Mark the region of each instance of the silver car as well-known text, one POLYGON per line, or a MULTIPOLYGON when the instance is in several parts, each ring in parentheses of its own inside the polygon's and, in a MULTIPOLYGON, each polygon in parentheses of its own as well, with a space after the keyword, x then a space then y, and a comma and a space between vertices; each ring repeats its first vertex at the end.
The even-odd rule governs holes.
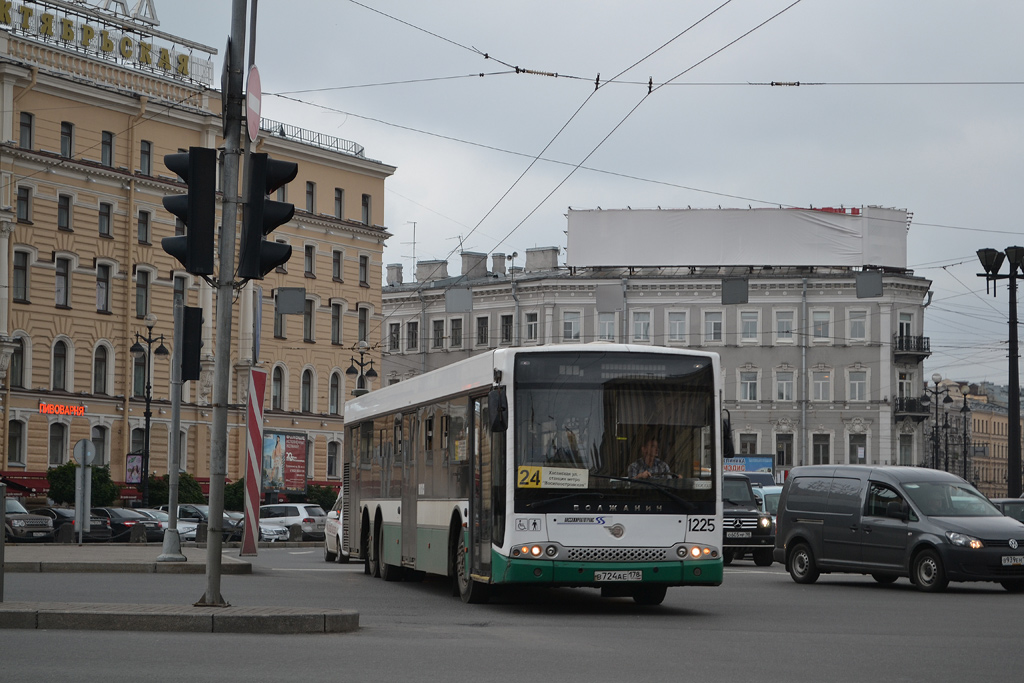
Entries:
POLYGON ((260 507, 260 521, 267 521, 287 527, 298 525, 301 529, 301 540, 305 541, 309 540, 322 541, 325 537, 326 512, 318 505, 311 503, 283 503, 277 504, 264 505, 260 507))

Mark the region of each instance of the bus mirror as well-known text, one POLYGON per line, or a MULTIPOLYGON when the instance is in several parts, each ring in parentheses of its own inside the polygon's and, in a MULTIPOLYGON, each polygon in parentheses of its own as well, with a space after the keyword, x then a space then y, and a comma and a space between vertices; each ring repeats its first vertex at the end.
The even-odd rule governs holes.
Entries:
POLYGON ((728 458, 735 457, 735 450, 732 436, 731 421, 731 416, 729 412, 723 409, 722 412, 724 416, 722 422, 722 443, 723 457, 728 458))
POLYGON ((508 424, 508 408, 506 395, 504 386, 500 386, 489 391, 488 400, 488 405, 490 420, 490 428, 491 432, 503 432, 507 430, 508 424))

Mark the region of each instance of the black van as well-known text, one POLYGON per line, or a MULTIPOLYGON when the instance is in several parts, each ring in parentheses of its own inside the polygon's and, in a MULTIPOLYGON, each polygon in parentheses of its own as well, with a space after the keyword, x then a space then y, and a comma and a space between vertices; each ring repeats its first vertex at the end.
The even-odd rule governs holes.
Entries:
POLYGON ((821 466, 794 467, 785 483, 779 503, 774 560, 784 563, 796 583, 813 583, 821 573, 840 572, 869 574, 880 583, 890 583, 901 577, 908 577, 920 590, 932 592, 944 591, 949 581, 995 581, 1011 592, 1024 592, 1024 523, 1005 516, 969 483, 955 475, 941 471, 911 467, 821 466))

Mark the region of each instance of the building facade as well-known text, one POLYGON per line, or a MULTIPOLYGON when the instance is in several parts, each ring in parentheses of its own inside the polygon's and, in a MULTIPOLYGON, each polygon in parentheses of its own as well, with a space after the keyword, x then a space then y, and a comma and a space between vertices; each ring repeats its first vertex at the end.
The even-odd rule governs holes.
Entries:
MULTIPOLYGON (((125 482, 128 457, 145 449, 144 409, 148 377, 152 401, 149 472, 166 474, 170 445, 170 356, 137 359, 129 352, 139 335, 161 337, 164 347, 172 346, 174 300, 203 308, 202 377, 182 387, 180 467, 204 481, 209 475, 213 353, 231 353, 233 370, 228 427, 228 479, 240 478, 244 473, 246 403, 255 321, 262 321, 258 365, 269 373, 264 429, 301 434, 306 444, 306 482, 340 486, 343 404, 353 382, 344 373, 355 345, 377 333, 382 318, 380 294, 385 180, 395 168, 367 157, 360 145, 265 119, 253 150, 298 163, 298 176, 277 195, 296 206, 295 218, 271 236, 293 246, 292 260, 262 281, 241 286, 232 309, 232 341, 217 343, 213 288, 161 250, 161 239, 185 230, 162 206, 163 196, 185 192, 185 184, 164 166, 163 156, 193 147, 223 147, 220 92, 213 88, 213 49, 159 32, 153 22, 113 16, 97 8, 57 2, 13 4, 9 13, 0 12, 0 272, 0 364, 4 454, 1 474, 25 495, 45 495, 47 468, 67 462, 77 441, 90 439, 115 481, 125 482), (302 315, 276 315, 275 300, 280 288, 306 288, 302 315)), ((132 487, 123 488, 125 501, 137 497, 132 487)))
POLYGON ((858 277, 865 269, 848 267, 778 266, 567 267, 558 265, 559 247, 528 249, 524 268, 507 268, 508 256, 493 253, 489 269, 486 254, 463 253, 461 274, 449 277, 446 262, 419 262, 415 282, 405 284, 400 264, 390 265, 383 295, 384 331, 383 383, 391 383, 453 362, 483 350, 507 346, 609 341, 713 350, 721 355, 725 387, 724 406, 730 413, 735 446, 738 452, 775 455, 778 478, 798 464, 924 464, 929 451, 922 424, 928 415, 920 400, 924 360, 930 355, 929 340, 923 336, 924 315, 930 282, 904 269, 875 270, 881 287, 880 295, 858 299, 858 277), (745 283, 746 303, 723 303, 723 291, 738 280, 745 283))

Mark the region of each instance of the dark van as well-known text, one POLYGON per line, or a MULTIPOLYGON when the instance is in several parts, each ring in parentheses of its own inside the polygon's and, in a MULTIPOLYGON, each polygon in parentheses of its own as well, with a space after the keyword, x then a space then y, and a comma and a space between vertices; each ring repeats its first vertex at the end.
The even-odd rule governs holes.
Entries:
POLYGON ((1024 523, 1005 516, 969 483, 955 475, 941 471, 911 467, 809 466, 794 468, 785 482, 779 503, 774 560, 784 563, 796 583, 813 583, 821 573, 840 572, 869 574, 880 583, 889 583, 906 576, 922 591, 936 592, 944 590, 950 581, 995 581, 1011 592, 1024 592, 1024 523))

